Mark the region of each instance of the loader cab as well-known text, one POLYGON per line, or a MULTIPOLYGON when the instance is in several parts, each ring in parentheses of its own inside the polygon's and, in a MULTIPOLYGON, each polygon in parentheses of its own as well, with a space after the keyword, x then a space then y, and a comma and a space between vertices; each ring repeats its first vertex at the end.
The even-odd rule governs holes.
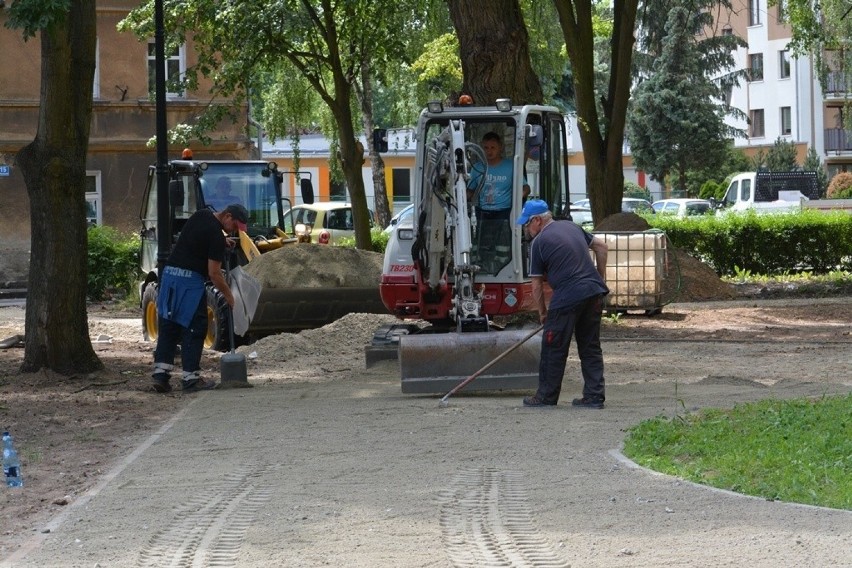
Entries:
MULTIPOLYGON (((246 235, 260 246, 274 240, 281 241, 286 219, 290 215, 291 203, 290 198, 282 194, 282 184, 285 172, 279 172, 274 162, 252 161, 208 161, 176 160, 169 163, 169 175, 170 215, 168 220, 157 219, 157 183, 155 167, 150 167, 140 216, 142 223, 142 238, 141 267, 146 274, 156 270, 158 244, 157 231, 162 230, 169 231, 173 245, 183 226, 192 214, 205 207, 218 212, 231 203, 240 203, 250 212, 246 235), (228 191, 226 197, 216 193, 226 186, 228 191)), ((290 174, 289 178, 297 180, 301 177, 300 189, 304 195, 306 189, 312 192, 310 179, 290 174)))

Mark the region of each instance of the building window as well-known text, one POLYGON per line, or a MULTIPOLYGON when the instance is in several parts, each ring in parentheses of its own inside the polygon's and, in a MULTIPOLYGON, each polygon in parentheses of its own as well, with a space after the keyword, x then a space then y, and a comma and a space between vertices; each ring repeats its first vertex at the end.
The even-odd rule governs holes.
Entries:
POLYGON ((725 36, 729 36, 733 35, 733 30, 731 25, 726 23, 722 29, 722 35, 725 36))
POLYGON ((791 69, 790 58, 788 50, 780 50, 779 53, 779 74, 780 78, 790 78, 791 69))
POLYGON ((96 41, 95 64, 95 68, 93 80, 93 99, 97 99, 100 98, 100 86, 99 69, 100 65, 99 58, 99 37, 96 41))
POLYGON ((759 4, 759 0, 749 0, 749 26, 755 26, 761 24, 759 4))
POLYGON ((763 81, 763 55, 762 54, 749 54, 749 81, 763 81))
POLYGON ((780 112, 781 134, 784 135, 790 135, 792 132, 792 128, 791 107, 781 107, 780 112))
POLYGON ((786 0, 778 0, 776 5, 777 9, 777 21, 780 23, 785 23, 787 19, 787 11, 786 0))
MULTIPOLYGON (((165 52, 165 72, 167 97, 172 98, 178 98, 183 97, 183 90, 181 85, 186 69, 186 65, 185 50, 184 46, 180 46, 169 52, 165 52)), ((147 58, 149 95, 153 98, 156 93, 156 48, 155 43, 153 40, 148 43, 148 54, 147 58)))
POLYGON ((86 194, 85 194, 87 214, 87 222, 89 226, 98 225, 103 225, 102 212, 101 185, 101 171, 86 171, 86 194))
POLYGON ((750 130, 749 137, 754 138, 763 137, 765 133, 764 109, 755 109, 750 111, 750 130))
POLYGON ((329 201, 347 201, 347 195, 345 183, 332 181, 330 184, 329 201))
POLYGON ((393 168, 392 171, 392 196, 393 202, 409 203, 411 200, 410 177, 410 168, 393 168))

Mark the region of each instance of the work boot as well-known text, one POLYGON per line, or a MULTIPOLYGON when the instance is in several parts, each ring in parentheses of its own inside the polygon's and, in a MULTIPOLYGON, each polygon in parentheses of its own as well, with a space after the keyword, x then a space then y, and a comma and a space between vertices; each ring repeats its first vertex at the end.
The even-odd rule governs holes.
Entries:
POLYGON ((156 373, 152 375, 152 387, 155 392, 162 393, 166 393, 171 392, 172 388, 169 382, 170 376, 166 373, 156 373))
POLYGON ((188 380, 182 380, 182 393, 191 393, 206 390, 211 390, 217 388, 217 384, 215 380, 207 380, 199 377, 188 380))
POLYGON ((557 403, 548 403, 543 401, 536 396, 531 396, 523 398, 523 407, 544 407, 555 406, 557 403))
POLYGON ((604 409, 604 398, 600 398, 582 397, 584 398, 573 399, 572 406, 585 408, 598 409, 604 409))

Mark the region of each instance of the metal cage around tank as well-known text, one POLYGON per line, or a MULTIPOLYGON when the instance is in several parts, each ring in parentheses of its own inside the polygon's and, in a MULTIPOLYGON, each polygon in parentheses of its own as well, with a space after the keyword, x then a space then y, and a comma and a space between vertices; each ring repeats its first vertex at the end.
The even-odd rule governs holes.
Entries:
POLYGON ((658 314, 669 300, 666 296, 664 284, 670 273, 668 240, 664 232, 657 230, 639 232, 617 231, 593 231, 595 236, 604 240, 608 246, 606 273, 606 281, 610 291, 605 301, 605 310, 612 312, 643 311, 648 315, 658 314))

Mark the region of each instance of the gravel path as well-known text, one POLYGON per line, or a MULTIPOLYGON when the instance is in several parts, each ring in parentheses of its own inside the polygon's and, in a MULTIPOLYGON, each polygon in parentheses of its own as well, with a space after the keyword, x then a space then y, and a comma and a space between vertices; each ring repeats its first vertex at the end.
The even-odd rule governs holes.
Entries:
MULTIPOLYGON (((714 490, 636 468, 618 454, 626 429, 643 419, 770 397, 785 398, 851 392, 848 298, 825 303, 823 316, 795 324, 796 310, 812 306, 776 305, 772 321, 764 304, 668 306, 663 319, 630 318, 606 328, 607 409, 600 411, 570 408, 523 409, 519 393, 459 394, 442 410, 435 396, 401 395, 397 370, 390 362, 366 370, 355 348, 372 321, 361 330, 355 319, 309 337, 283 336, 249 347, 251 388, 202 393, 109 473, 107 481, 70 505, 49 532, 37 531, 3 566, 524 566, 648 567, 669 566, 852 566, 852 513, 762 500, 714 490)), ((579 390, 577 363, 571 358, 563 392, 567 400, 579 390)))

